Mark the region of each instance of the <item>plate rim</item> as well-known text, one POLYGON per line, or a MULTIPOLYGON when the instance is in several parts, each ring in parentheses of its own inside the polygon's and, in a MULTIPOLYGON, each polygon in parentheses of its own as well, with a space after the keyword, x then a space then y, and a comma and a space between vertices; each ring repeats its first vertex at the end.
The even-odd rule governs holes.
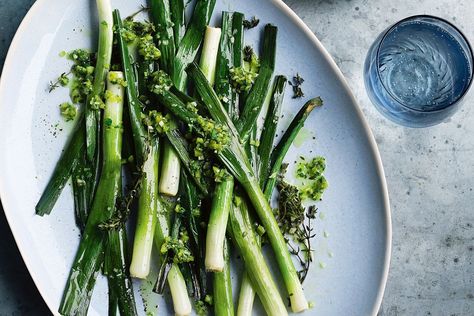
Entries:
MULTIPOLYGON (((360 122, 369 144, 371 154, 375 162, 376 171, 382 192, 383 210, 385 220, 386 232, 385 252, 382 276, 379 283, 378 292, 372 310, 371 315, 376 316, 380 308, 386 287, 390 266, 392 247, 392 230, 391 211, 387 183, 380 153, 373 134, 342 72, 332 57, 316 36, 298 15, 282 0, 270 0, 279 10, 287 16, 298 28, 302 30, 307 37, 320 52, 341 84, 349 97, 358 119, 360 122)), ((4 99, 5 90, 3 76, 12 66, 10 61, 21 36, 40 7, 47 5, 47 0, 37 0, 32 5, 21 22, 11 42, 4 62, 3 69, 0 75, 0 101, 4 99)), ((50 310, 55 315, 59 315, 54 306, 51 306, 51 302, 45 299, 46 294, 42 287, 40 287, 36 276, 30 272, 31 260, 25 260, 28 256, 23 244, 17 242, 18 238, 15 231, 11 228, 12 219, 10 217, 13 212, 5 211, 9 208, 8 197, 6 200, 4 177, 0 177, 0 198, 3 208, 4 213, 18 249, 32 279, 43 300, 50 310)), ((0 112, 3 106, 0 102, 0 112)))

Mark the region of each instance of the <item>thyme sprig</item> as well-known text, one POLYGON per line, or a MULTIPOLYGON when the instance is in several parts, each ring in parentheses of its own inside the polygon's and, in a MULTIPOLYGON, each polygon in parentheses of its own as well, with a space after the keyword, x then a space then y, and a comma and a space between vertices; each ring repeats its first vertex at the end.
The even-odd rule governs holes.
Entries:
POLYGON ((134 181, 132 185, 126 188, 127 192, 125 196, 118 199, 116 205, 116 211, 114 216, 98 225, 99 229, 104 230, 116 230, 122 227, 126 222, 130 214, 131 206, 134 200, 139 196, 140 190, 141 185, 143 177, 143 173, 141 170, 134 173, 134 181))
POLYGON ((243 50, 243 57, 244 61, 251 62, 252 58, 254 54, 254 50, 252 46, 248 45, 246 45, 243 50))
POLYGON ((279 192, 279 207, 276 211, 276 218, 284 235, 287 242, 290 253, 295 256, 301 266, 301 270, 297 272, 301 282, 303 283, 308 273, 312 259, 312 255, 313 249, 311 243, 311 239, 315 237, 314 228, 311 223, 316 217, 317 209, 314 205, 305 209, 302 204, 302 200, 298 188, 284 181, 284 175, 288 166, 287 164, 284 164, 278 178, 277 188, 279 192))
MULTIPOLYGON (((131 211, 131 207, 136 198, 140 196, 140 190, 141 186, 144 176, 144 163, 143 162, 133 174, 134 177, 131 185, 125 187, 126 192, 125 196, 118 198, 116 204, 116 211, 114 215, 109 219, 99 224, 98 228, 102 230, 116 230, 124 226, 129 216, 131 211)), ((150 150, 150 146, 148 144, 145 149, 148 155, 150 150)))
POLYGON ((136 16, 142 12, 149 11, 150 9, 150 7, 144 6, 142 3, 139 10, 126 17, 125 20, 133 20, 135 17, 136 16))
POLYGON ((292 86, 293 94, 293 98, 299 98, 304 97, 304 93, 301 87, 304 81, 304 79, 297 73, 294 77, 293 75, 293 80, 288 83, 292 86))
POLYGON ((249 20, 245 20, 243 21, 243 25, 245 29, 251 29, 255 27, 259 24, 260 20, 254 16, 252 16, 249 20))
POLYGON ((69 77, 68 77, 71 73, 71 69, 70 71, 62 73, 54 82, 52 81, 49 82, 49 86, 48 91, 50 93, 57 88, 61 86, 66 86, 69 82, 69 77))

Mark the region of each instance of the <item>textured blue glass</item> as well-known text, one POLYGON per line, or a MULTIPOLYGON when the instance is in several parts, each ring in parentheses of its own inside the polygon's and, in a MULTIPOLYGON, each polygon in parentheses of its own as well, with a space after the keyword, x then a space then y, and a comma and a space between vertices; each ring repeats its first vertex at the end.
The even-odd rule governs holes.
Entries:
POLYGON ((379 111, 394 122, 411 127, 425 127, 435 125, 449 118, 459 107, 462 99, 469 88, 473 77, 473 55, 470 45, 461 32, 448 22, 438 18, 429 16, 415 16, 403 20, 389 28, 378 37, 369 50, 365 63, 364 70, 365 85, 370 98, 379 111))

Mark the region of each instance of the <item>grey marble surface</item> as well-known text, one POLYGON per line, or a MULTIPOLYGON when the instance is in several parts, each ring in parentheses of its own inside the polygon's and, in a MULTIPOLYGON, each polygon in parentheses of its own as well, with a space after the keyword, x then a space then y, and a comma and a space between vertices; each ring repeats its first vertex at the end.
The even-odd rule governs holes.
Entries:
POLYGON ((411 129, 398 126, 384 119, 370 103, 363 85, 363 64, 367 50, 376 36, 391 24, 407 16, 418 14, 429 14, 442 17, 454 23, 464 32, 470 41, 474 42, 474 26, 471 18, 474 13, 474 1, 440 0, 354 0, 350 1, 336 0, 321 1, 301 0, 287 0, 288 4, 308 25, 332 55, 344 74, 376 138, 385 168, 392 208, 393 244, 392 258, 388 282, 380 314, 385 316, 410 315, 474 315, 474 211, 474 95, 472 89, 466 98, 464 107, 447 122, 434 127, 422 129, 411 129))
MULTIPOLYGON (((384 119, 370 103, 364 89, 362 67, 367 50, 375 37, 390 24, 407 16, 422 13, 440 16, 454 23, 463 30, 470 40, 474 42, 474 26, 471 19, 474 14, 474 0, 285 0, 287 4, 305 21, 332 55, 344 74, 375 135, 383 159, 391 200, 393 229, 393 251, 389 278, 380 314, 386 316, 409 315, 474 315, 474 227, 474 125, 473 92, 468 94, 463 108, 447 122, 434 127, 423 129, 410 129, 398 126, 384 119)), ((30 278, 15 245, 4 216, 0 211, 0 315, 48 315, 49 313, 30 278)), ((0 68, 14 32, 33 0, 0 0, 0 68)))

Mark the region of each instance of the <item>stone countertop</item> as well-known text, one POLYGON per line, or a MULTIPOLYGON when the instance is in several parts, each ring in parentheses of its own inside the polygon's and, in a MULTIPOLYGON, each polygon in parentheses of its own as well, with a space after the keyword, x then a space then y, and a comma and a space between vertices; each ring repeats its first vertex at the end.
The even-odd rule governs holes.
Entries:
POLYGON ((474 206, 474 90, 470 91, 461 110, 447 122, 434 127, 419 129, 405 128, 392 123, 380 115, 371 103, 365 91, 363 80, 363 65, 367 51, 377 35, 390 25, 408 16, 419 14, 429 14, 441 17, 453 23, 461 29, 472 43, 474 39, 474 26, 472 22, 474 11, 474 1, 438 0, 346 0, 313 1, 309 0, 286 0, 287 4, 304 20, 334 58, 345 76, 375 136, 385 169, 391 204, 393 232, 392 257, 388 281, 380 314, 389 316, 404 315, 474 315, 474 206))
MULTIPOLYGON (((472 18, 474 11, 474 1, 440 0, 285 0, 288 5, 305 21, 332 55, 344 74, 376 138, 384 165, 391 200, 393 231, 393 251, 388 283, 379 315, 389 316, 406 315, 474 315, 474 309, 474 204, 474 127, 473 90, 466 98, 463 108, 448 121, 437 126, 423 129, 409 129, 394 124, 382 117, 370 103, 363 84, 363 64, 368 48, 377 35, 391 24, 407 16, 418 14, 429 14, 442 17, 458 26, 473 43, 474 37, 472 18)), ((38 293, 16 247, 3 213, 0 211, 0 315, 49 315, 48 310, 38 293)), ((34 0, 0 0, 0 70, 12 37, 20 21, 34 0)))

